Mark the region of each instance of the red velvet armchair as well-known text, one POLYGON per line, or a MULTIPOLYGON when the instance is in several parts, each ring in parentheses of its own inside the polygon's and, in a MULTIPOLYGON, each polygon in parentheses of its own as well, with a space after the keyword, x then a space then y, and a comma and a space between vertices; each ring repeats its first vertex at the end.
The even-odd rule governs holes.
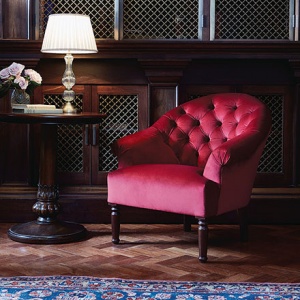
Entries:
MULTIPOLYGON (((112 147, 114 153, 118 159, 118 169, 108 173, 108 202, 111 206, 112 234, 113 243, 119 243, 120 225, 119 205, 123 205, 175 213, 196 217, 198 221, 199 260, 204 263, 207 259, 208 227, 208 219, 234 210, 242 213, 249 203, 252 189, 258 165, 271 125, 271 117, 268 108, 258 100, 250 95, 237 93, 225 93, 205 96, 186 102, 165 114, 149 128, 117 140, 112 147)), ((243 217, 240 222, 241 238, 247 239, 247 221, 243 217)))

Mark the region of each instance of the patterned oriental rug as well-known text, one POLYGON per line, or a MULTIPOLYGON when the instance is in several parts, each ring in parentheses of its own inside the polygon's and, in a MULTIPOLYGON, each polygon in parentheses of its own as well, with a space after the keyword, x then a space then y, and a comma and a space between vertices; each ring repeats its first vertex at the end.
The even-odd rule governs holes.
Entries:
POLYGON ((92 277, 74 276, 44 276, 42 277, 14 277, 0 278, 0 300, 7 300, 29 299, 40 300, 92 300, 96 299, 119 300, 144 300, 148 299, 153 300, 174 300, 187 300, 192 299, 201 300, 250 299, 256 300, 283 299, 295 300, 300 298, 300 284, 274 283, 238 283, 204 282, 153 281, 114 279, 104 279, 92 277))

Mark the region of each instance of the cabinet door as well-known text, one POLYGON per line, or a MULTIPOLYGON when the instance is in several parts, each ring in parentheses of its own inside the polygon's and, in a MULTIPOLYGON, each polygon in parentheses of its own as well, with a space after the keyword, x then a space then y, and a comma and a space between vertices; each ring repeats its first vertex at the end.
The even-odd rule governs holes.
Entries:
MULTIPOLYGON (((91 157, 91 150, 88 138, 89 134, 87 126, 73 125, 58 125, 58 141, 57 158, 58 182, 60 185, 71 184, 91 184, 91 179, 90 165, 91 157)), ((64 103, 62 96, 64 90, 64 86, 42 86, 35 94, 36 102, 48 104, 54 104, 57 108, 61 108, 64 103)), ((89 86, 84 86, 78 85, 73 88, 76 94, 76 98, 73 104, 79 113, 83 111, 90 111, 90 90, 91 90, 89 86)))
POLYGON ((293 137, 293 127, 294 109, 295 105, 293 102, 292 92, 288 86, 258 86, 253 85, 249 86, 242 86, 240 90, 245 93, 255 96, 267 105, 271 111, 272 119, 272 128, 259 164, 258 169, 258 173, 256 179, 256 186, 272 187, 277 186, 291 186, 294 181, 293 177, 295 162, 293 161, 294 153, 293 141, 295 137, 293 137))
POLYGON ((92 168, 92 184, 98 184, 105 185, 106 183, 107 172, 117 168, 117 160, 111 152, 111 144, 117 139, 123 136, 131 134, 149 126, 148 110, 147 86, 95 86, 92 90, 92 103, 93 111, 107 114, 107 116, 99 125, 93 125, 92 168))
MULTIPOLYGON (((251 0, 247 1, 237 0, 229 0, 225 1, 219 0, 210 0, 210 40, 257 40, 297 40, 296 31, 297 26, 294 25, 297 12, 298 0, 251 0)), ((204 2, 209 2, 205 0, 204 2)))

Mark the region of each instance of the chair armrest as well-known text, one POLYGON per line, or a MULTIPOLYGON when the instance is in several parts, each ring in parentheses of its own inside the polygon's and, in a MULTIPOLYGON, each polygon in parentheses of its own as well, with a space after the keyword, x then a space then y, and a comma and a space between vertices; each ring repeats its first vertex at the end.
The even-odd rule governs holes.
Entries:
POLYGON ((112 148, 113 154, 117 156, 118 160, 118 167, 121 168, 133 165, 142 164, 158 164, 162 163, 169 164, 179 164, 179 161, 172 149, 165 143, 161 134, 157 129, 153 127, 149 127, 149 128, 121 138, 117 140, 113 143, 112 148))
POLYGON ((266 138, 262 140, 253 134, 245 141, 241 135, 223 144, 212 152, 208 160, 203 173, 206 178, 220 184, 220 195, 218 203, 218 208, 217 215, 230 211, 247 206, 250 200, 252 190, 257 171, 258 164, 265 144, 266 138))
POLYGON ((255 173, 262 152, 265 144, 266 138, 264 139, 258 136, 258 134, 254 132, 250 132, 238 136, 224 143, 220 146, 215 149, 210 155, 206 164, 203 175, 207 178, 217 183, 222 184, 222 173, 225 167, 231 168, 235 165, 239 165, 239 168, 243 169, 243 165, 246 166, 246 162, 254 158, 255 164, 255 173))

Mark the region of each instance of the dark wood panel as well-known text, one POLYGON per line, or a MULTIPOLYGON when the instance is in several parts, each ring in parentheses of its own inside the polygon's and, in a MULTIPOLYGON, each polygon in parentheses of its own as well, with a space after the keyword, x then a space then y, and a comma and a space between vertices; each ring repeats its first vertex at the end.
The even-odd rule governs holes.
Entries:
MULTIPOLYGON (((83 59, 81 55, 75 55, 75 58, 73 62, 73 69, 76 79, 76 85, 84 84, 95 85, 119 84, 147 84, 148 82, 143 70, 136 59, 113 59, 109 60, 105 59, 83 59)), ((61 79, 65 68, 64 55, 62 55, 58 58, 54 59, 49 59, 45 58, 41 59, 35 69, 43 76, 43 85, 52 84, 57 84, 61 83, 61 79)))
POLYGON ((2 17, 3 23, 3 39, 28 39, 29 37, 29 0, 13 0, 15 1, 7 0, 2 0, 3 8, 3 13, 2 17))
MULTIPOLYGON (((253 190, 249 210, 249 222, 252 224, 300 224, 299 214, 300 208, 300 188, 258 188, 253 190)), ((107 203, 107 188, 99 186, 60 186, 60 196, 61 210, 59 219, 82 223, 98 223, 103 224, 110 223, 110 207, 107 203)), ((37 187, 32 187, 0 186, 0 222, 23 222, 35 220, 36 216, 32 211, 32 206, 36 201, 36 197, 37 187)), ((180 215, 150 210, 127 207, 122 207, 122 223, 151 224, 155 223, 168 224, 183 223, 183 217, 180 215)), ((238 224, 237 213, 229 213, 210 220, 210 224, 238 224)))
MULTIPOLYGON (((283 42, 271 41, 267 42, 245 41, 208 42, 185 40, 180 41, 174 40, 124 40, 120 41, 112 40, 97 40, 98 54, 75 55, 75 59, 79 57, 86 59, 102 59, 106 58, 129 59, 133 58, 144 59, 161 59, 165 60, 176 59, 255 59, 273 59, 296 60, 300 60, 300 43, 288 41, 283 42)), ((61 55, 41 53, 42 40, 19 41, 9 40, 0 40, 0 46, 3 57, 7 56, 9 57, 24 58, 24 55, 33 58, 56 58, 61 59, 61 55)))
MULTIPOLYGON (((0 39, 3 39, 3 13, 1 8, 0 10, 0 26, 1 24, 0 29, 0 39)), ((3 6, 3 0, 0 0, 0 8, 4 7, 3 6)))
MULTIPOLYGON (((252 91, 254 85, 268 93, 270 85, 273 89, 280 85, 286 89, 286 100, 288 105, 284 115, 284 159, 285 168, 283 174, 262 174, 267 179, 267 185, 280 186, 299 185, 299 161, 297 154, 299 150, 299 131, 295 106, 298 101, 299 96, 296 92, 296 85, 299 80, 300 42, 206 42, 196 41, 130 41, 98 40, 97 44, 99 53, 91 55, 79 55, 75 57, 74 70, 78 85, 88 85, 91 89, 97 85, 118 89, 118 86, 149 86, 149 93, 145 97, 144 103, 149 103, 150 107, 146 112, 150 117, 150 124, 167 110, 174 107, 176 100, 176 86, 179 91, 179 103, 185 102, 190 94, 200 90, 206 92, 240 91, 252 91)), ((65 67, 63 55, 42 54, 40 50, 42 41, 0 40, 0 65, 6 66, 13 61, 22 62, 26 67, 36 68, 41 74, 44 80, 42 85, 51 84, 61 86, 61 78, 65 67)), ((276 200, 275 215, 279 223, 289 220, 287 211, 292 208, 290 219, 295 221, 295 203, 284 196, 276 200), (280 216, 280 210, 287 204, 284 217, 280 216)), ((91 212, 93 207, 97 207, 97 200, 92 199, 90 204, 92 208, 87 209, 87 218, 93 219, 91 212)), ((25 177, 22 173, 25 169, 20 160, 16 174, 10 175, 25 177)), ((8 131, 1 139, 5 144, 10 140, 12 132, 8 131)), ((5 110, 9 102, 1 99, 0 108, 5 110)), ((264 212, 258 219, 262 220, 268 206, 273 204, 269 203, 265 205, 264 212)), ((71 208, 74 203, 67 197, 62 201, 66 201, 71 208)), ((88 201, 86 197, 81 197, 79 192, 78 201, 88 201)), ((31 155, 31 163, 35 162, 35 156, 31 155)), ((4 165, 6 158, 1 158, 1 164, 4 165)), ((10 145, 4 153, 9 153, 10 145)), ((90 104, 85 110, 92 109, 90 104)), ((174 217, 165 220, 172 221, 174 217)), ((35 98, 35 103, 40 100, 35 98)), ((271 219, 271 215, 265 219, 271 219)), ((23 133, 22 138, 26 138, 23 133)))
POLYGON ((211 85, 200 84, 202 83, 194 85, 192 84, 181 84, 179 87, 179 104, 181 104, 197 97, 218 93, 235 92, 237 88, 233 85, 234 86, 226 85, 222 85, 210 84, 211 85))
POLYGON ((181 82, 182 84, 195 85, 225 85, 225 84, 234 86, 244 84, 262 85, 281 84, 290 84, 294 79, 291 66, 288 60, 280 59, 276 60, 272 59, 241 59, 243 58, 235 59, 224 59, 217 58, 213 59, 193 59, 184 70, 184 75, 181 82))
POLYGON ((172 109, 177 106, 177 86, 160 86, 154 85, 150 87, 150 120, 151 124, 152 124, 160 117, 168 111, 172 109))

